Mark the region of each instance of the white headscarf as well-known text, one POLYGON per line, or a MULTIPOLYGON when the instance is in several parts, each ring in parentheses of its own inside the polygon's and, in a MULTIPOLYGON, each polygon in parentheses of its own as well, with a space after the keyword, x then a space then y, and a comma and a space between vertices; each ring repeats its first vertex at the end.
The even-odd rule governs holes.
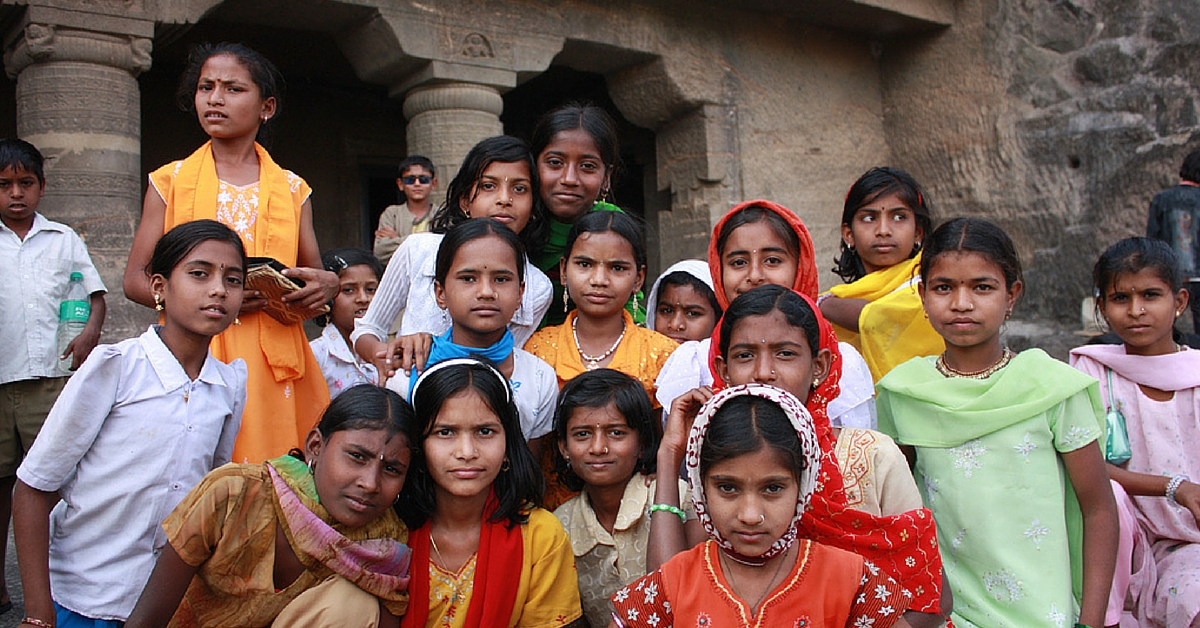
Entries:
POLYGON ((659 288, 663 278, 674 272, 680 271, 685 272, 699 279, 712 289, 714 285, 707 262, 695 259, 687 259, 676 263, 666 269, 655 281, 648 295, 646 306, 647 312, 645 322, 646 328, 653 330, 655 326, 659 288))
POLYGON ((820 467, 821 451, 812 416, 798 399, 784 390, 763 384, 745 384, 723 389, 703 405, 692 425, 688 438, 685 464, 693 495, 693 502, 698 519, 708 534, 725 552, 743 562, 760 562, 785 553, 797 539, 797 525, 815 490, 820 467), (799 494, 793 519, 786 532, 761 556, 742 556, 734 551, 732 544, 720 534, 712 522, 707 507, 700 467, 700 454, 711 420, 717 411, 730 399, 748 395, 762 398, 779 405, 798 434, 804 465, 799 482, 799 494))

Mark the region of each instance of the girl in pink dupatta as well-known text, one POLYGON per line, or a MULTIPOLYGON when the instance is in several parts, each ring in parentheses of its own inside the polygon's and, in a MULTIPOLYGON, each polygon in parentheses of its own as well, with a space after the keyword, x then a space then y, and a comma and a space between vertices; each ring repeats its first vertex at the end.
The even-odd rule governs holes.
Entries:
MULTIPOLYGON (((1188 299, 1173 251, 1162 242, 1140 237, 1119 241, 1102 255, 1093 270, 1098 307, 1112 330, 1124 341, 1123 345, 1090 345, 1071 351, 1071 365, 1099 379, 1105 404, 1120 411, 1125 418, 1131 457, 1125 463, 1108 465, 1122 511, 1122 541, 1113 588, 1118 592, 1127 588, 1129 596, 1113 595, 1129 608, 1142 626, 1180 627, 1200 625, 1200 486, 1192 479, 1200 479, 1200 393, 1200 353, 1178 344, 1173 321, 1187 311, 1188 299)), ((1115 624, 1122 608, 1111 603, 1106 623, 1115 624)))
POLYGON ((396 627, 408 606, 408 568, 412 553, 404 543, 409 533, 392 508, 405 482, 416 436, 413 409, 395 393, 372 385, 358 385, 337 396, 306 440, 305 449, 261 464, 228 464, 210 473, 162 523, 168 541, 127 624, 127 628, 170 627, 287 626, 396 627))

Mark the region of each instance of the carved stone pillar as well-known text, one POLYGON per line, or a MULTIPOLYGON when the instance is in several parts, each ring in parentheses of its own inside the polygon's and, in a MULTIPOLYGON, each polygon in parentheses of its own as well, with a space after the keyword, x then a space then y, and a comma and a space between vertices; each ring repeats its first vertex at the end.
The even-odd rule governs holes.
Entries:
POLYGON ((403 113, 408 122, 406 130, 408 153, 425 155, 434 163, 443 186, 448 185, 455 175, 465 156, 474 145, 484 138, 502 134, 504 128, 499 118, 503 104, 500 94, 495 88, 479 84, 453 82, 419 86, 408 92, 403 103, 403 113))
POLYGON ((110 292, 105 339, 119 339, 133 334, 144 322, 122 297, 122 275, 141 207, 140 118, 140 94, 135 75, 150 68, 153 22, 115 18, 103 19, 99 25, 117 32, 96 32, 86 27, 95 27, 96 18, 65 11, 32 7, 4 58, 5 70, 16 79, 16 115, 18 135, 36 146, 46 156, 46 193, 39 210, 51 219, 70 225, 86 240, 92 258, 110 292))

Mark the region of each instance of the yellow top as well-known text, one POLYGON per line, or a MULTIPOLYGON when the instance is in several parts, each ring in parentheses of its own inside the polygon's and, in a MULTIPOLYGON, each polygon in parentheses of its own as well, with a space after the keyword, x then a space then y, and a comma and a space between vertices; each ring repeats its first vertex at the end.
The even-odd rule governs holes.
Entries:
MULTIPOLYGON (((664 363, 678 345, 675 341, 655 331, 636 326, 628 311, 622 311, 626 331, 607 368, 622 372, 640 381, 650 397, 651 402, 657 406, 655 381, 664 363)), ((535 333, 523 348, 555 368, 560 388, 572 378, 588 370, 581 357, 571 329, 577 312, 571 311, 562 325, 547 327, 535 333)))
MULTIPOLYGON (((580 599, 571 545, 566 533, 556 517, 544 509, 536 508, 530 512, 528 523, 521 526, 524 551, 519 573, 513 573, 520 579, 512 615, 509 623, 510 627, 532 628, 565 626, 581 616, 580 599)), ((463 628, 465 624, 474 582, 476 559, 474 555, 455 574, 436 566, 436 561, 429 560, 430 586, 428 628, 463 628)))
POLYGON ((836 297, 863 299, 871 302, 860 312, 858 333, 833 325, 839 339, 852 345, 862 353, 876 383, 893 368, 914 357, 937 355, 945 351, 944 342, 932 327, 925 315, 918 290, 919 281, 918 272, 921 255, 912 259, 867 275, 852 283, 835 286, 828 292, 836 297))

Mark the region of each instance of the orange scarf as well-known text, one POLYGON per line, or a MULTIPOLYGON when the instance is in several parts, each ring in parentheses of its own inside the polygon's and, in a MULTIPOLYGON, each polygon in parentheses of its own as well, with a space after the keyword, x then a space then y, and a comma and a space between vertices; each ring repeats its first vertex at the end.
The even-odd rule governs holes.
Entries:
MULTIPOLYGON (((248 255, 272 257, 287 266, 295 266, 298 254, 301 207, 294 202, 287 172, 275 163, 265 149, 256 143, 255 148, 260 167, 259 184, 261 194, 253 241, 246 244, 248 255)), ((216 219, 218 180, 210 140, 180 163, 170 193, 166 195, 164 231, 182 223, 200 219, 216 219)), ((237 355, 223 355, 221 337, 243 330, 257 329, 260 347, 276 381, 297 380, 304 376, 307 341, 299 326, 286 326, 260 312, 240 317, 241 326, 229 328, 219 336, 213 347, 214 355, 228 362, 237 355)))

